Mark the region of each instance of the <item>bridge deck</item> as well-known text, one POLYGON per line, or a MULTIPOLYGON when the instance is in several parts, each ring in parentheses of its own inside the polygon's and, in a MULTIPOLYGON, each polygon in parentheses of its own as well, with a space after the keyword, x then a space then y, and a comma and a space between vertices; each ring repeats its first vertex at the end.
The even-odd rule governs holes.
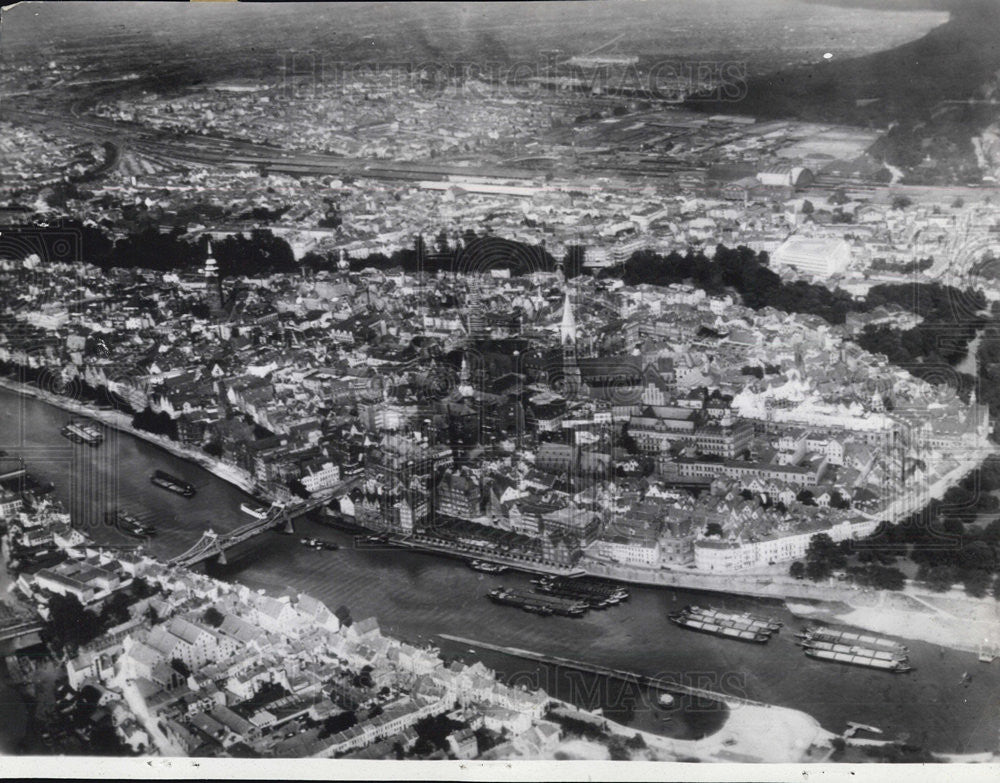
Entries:
POLYGON ((291 507, 274 507, 264 519, 253 521, 224 534, 206 532, 190 549, 168 561, 172 565, 189 566, 218 555, 226 550, 263 532, 268 529, 296 518, 315 509, 327 502, 327 497, 318 497, 291 507))

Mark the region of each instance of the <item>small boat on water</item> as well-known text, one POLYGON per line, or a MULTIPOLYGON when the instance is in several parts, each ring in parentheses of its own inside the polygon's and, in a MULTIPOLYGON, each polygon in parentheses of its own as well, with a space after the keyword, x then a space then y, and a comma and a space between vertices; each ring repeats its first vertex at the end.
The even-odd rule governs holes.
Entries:
POLYGON ((84 443, 90 446, 95 447, 99 446, 104 440, 104 435, 100 428, 92 422, 77 420, 71 420, 60 431, 63 436, 77 443, 84 443))
POLYGON ((312 538, 301 538, 300 543, 313 549, 334 551, 339 550, 340 546, 335 542, 312 538))
POLYGON ((105 518, 114 525, 116 529, 125 534, 133 537, 142 538, 148 538, 156 535, 156 528, 140 521, 135 517, 125 512, 119 510, 106 513, 105 518))
POLYGON ((469 567, 479 572, 491 574, 501 574, 508 571, 509 567, 504 565, 482 560, 475 559, 468 562, 469 567))
POLYGON ((268 509, 263 506, 259 506, 245 502, 240 505, 240 510, 247 515, 259 520, 265 519, 268 515, 268 509))

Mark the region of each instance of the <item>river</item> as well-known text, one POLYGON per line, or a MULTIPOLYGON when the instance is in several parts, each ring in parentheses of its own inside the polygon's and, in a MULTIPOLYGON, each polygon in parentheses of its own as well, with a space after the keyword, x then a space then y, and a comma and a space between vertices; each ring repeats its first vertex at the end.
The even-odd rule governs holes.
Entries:
MULTIPOLYGON (((578 619, 536 616, 490 603, 482 595, 495 585, 529 586, 527 574, 482 575, 451 558, 415 552, 354 546, 352 535, 298 519, 296 537, 267 532, 234 551, 228 566, 211 566, 211 574, 272 592, 305 591, 335 608, 345 604, 355 619, 376 615, 384 632, 413 641, 439 643, 435 635, 443 633, 590 662, 611 668, 671 677, 688 684, 803 710, 817 718, 825 728, 840 733, 851 720, 880 727, 888 738, 902 738, 935 751, 957 754, 996 749, 1000 720, 995 698, 1000 689, 998 667, 979 663, 975 655, 909 640, 913 673, 898 675, 806 659, 792 636, 801 624, 780 604, 655 588, 635 588, 625 604, 578 619), (698 601, 732 609, 750 609, 782 619, 786 627, 766 645, 750 645, 685 631, 667 622, 668 612, 698 601), (314 551, 299 545, 299 534, 338 540, 340 551, 314 551), (971 683, 960 684, 966 671, 972 675, 971 683)), ((107 429, 107 441, 97 449, 73 444, 58 434, 69 415, 48 404, 0 388, 0 449, 24 456, 33 475, 56 484, 55 494, 96 540, 108 543, 135 543, 103 523, 103 510, 116 504, 141 513, 155 523, 160 533, 147 547, 154 556, 169 557, 187 549, 208 526, 223 533, 249 520, 238 508, 246 493, 145 441, 107 429), (148 476, 158 467, 196 484, 198 494, 190 501, 151 485, 148 476)), ((441 647, 447 655, 481 660, 511 680, 544 687, 562 698, 605 708, 610 718, 688 738, 713 730, 724 718, 715 707, 687 703, 667 725, 643 694, 618 682, 596 679, 494 653, 476 653, 447 644, 441 647)))

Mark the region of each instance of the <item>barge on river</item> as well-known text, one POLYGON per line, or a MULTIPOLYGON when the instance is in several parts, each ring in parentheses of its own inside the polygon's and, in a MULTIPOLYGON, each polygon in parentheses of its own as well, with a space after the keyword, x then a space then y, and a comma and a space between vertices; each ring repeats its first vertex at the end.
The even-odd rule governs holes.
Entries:
POLYGON ((71 420, 60 431, 63 436, 77 443, 86 444, 93 447, 99 446, 104 441, 104 435, 101 429, 95 424, 91 422, 75 420, 71 420))
POLYGON ((806 648, 806 656, 822 660, 847 664, 897 673, 911 672, 913 668, 906 660, 885 660, 873 657, 869 654, 860 653, 849 653, 818 649, 806 648))
POLYGON ((770 638, 770 634, 762 631, 745 628, 732 627, 715 622, 707 618, 683 611, 669 616, 670 621, 683 628, 710 634, 721 637, 759 644, 765 644, 770 638))
POLYGON ((543 615, 550 615, 555 614, 568 617, 582 617, 588 609, 586 602, 570 600, 499 587, 487 593, 487 598, 496 603, 517 607, 527 611, 543 615))
POLYGON ((891 639, 847 631, 839 631, 832 628, 820 626, 810 626, 797 636, 801 639, 856 645, 872 649, 885 649, 893 652, 904 653, 908 651, 907 646, 891 639))
POLYGON ((162 488, 167 489, 186 498, 190 498, 194 496, 196 492, 195 487, 191 484, 161 470, 156 470, 151 477, 151 483, 162 488))

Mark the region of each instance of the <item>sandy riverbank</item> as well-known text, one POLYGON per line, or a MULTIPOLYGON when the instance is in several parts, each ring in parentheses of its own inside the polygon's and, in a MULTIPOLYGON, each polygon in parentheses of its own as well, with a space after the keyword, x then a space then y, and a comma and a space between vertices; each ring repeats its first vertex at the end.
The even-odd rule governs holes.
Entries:
MULTIPOLYGON (((605 719, 609 733, 631 738, 638 734, 645 740, 647 760, 666 761, 696 760, 706 762, 733 762, 806 763, 823 761, 829 752, 834 734, 824 729, 815 718, 803 712, 788 708, 742 701, 726 701, 729 712, 726 722, 717 732, 697 740, 675 739, 639 730, 605 719)), ((582 740, 571 740, 565 751, 575 757, 583 756, 582 740)), ((564 710, 593 718, 593 714, 562 702, 564 710)))
POLYGON ((851 625, 874 633, 927 642, 965 652, 978 653, 982 648, 997 649, 1000 644, 1000 604, 993 599, 977 599, 962 595, 938 594, 898 594, 876 592, 865 594, 870 601, 869 605, 818 603, 786 601, 786 607, 797 617, 851 625))

